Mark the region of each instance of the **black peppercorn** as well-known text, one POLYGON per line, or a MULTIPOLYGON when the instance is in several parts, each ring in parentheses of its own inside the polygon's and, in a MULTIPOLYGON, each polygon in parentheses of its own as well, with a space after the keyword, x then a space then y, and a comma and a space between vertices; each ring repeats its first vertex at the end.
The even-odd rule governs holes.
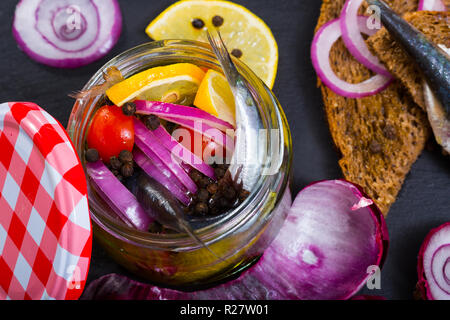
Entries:
POLYGON ((224 21, 224 20, 221 16, 217 15, 216 15, 212 18, 212 22, 215 27, 219 27, 223 25, 224 21))
POLYGON ((190 174, 191 179, 196 183, 197 183, 202 179, 202 175, 196 170, 192 170, 190 174))
POLYGON ((150 115, 144 118, 144 123, 149 130, 156 130, 160 125, 160 121, 158 117, 154 115, 150 115))
POLYGON ((121 173, 123 176, 124 177, 130 177, 132 176, 134 172, 134 168, 132 163, 126 163, 122 165, 121 169, 121 173))
POLYGON ((120 169, 122 165, 121 161, 115 156, 112 156, 110 159, 110 164, 111 168, 116 170, 120 170, 120 169))
POLYGON ((243 54, 241 50, 239 49, 233 49, 231 52, 231 54, 237 58, 243 57, 242 56, 243 54))
POLYGON ((205 189, 199 189, 197 193, 197 200, 200 202, 206 202, 209 198, 209 192, 205 189))
POLYGON ((133 116, 135 114, 136 110, 136 105, 132 102, 126 102, 122 107, 122 111, 124 115, 129 116, 133 116))
POLYGON ((95 162, 99 160, 99 154, 97 150, 92 148, 90 149, 88 149, 85 154, 86 160, 89 162, 95 162))
POLYGON ((127 150, 122 150, 119 154, 119 160, 123 163, 129 163, 133 161, 133 156, 131 152, 127 150))
POLYGON ((203 20, 197 18, 192 20, 192 26, 197 29, 199 29, 203 28, 205 24, 204 24, 203 20))
POLYGON ((195 205, 195 209, 194 209, 196 214, 199 215, 207 215, 209 210, 209 209, 207 204, 203 202, 200 202, 195 205))
POLYGON ((218 188, 218 187, 217 183, 211 183, 213 184, 209 184, 207 187, 207 191, 212 194, 215 194, 217 192, 218 188))

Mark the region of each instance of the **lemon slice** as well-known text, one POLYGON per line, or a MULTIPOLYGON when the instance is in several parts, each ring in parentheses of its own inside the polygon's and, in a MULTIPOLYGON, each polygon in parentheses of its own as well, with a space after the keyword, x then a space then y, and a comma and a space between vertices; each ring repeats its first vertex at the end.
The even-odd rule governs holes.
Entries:
POLYGON ((217 26, 226 45, 230 52, 235 52, 235 56, 242 54, 240 59, 254 71, 264 82, 269 88, 273 87, 276 75, 278 62, 278 49, 277 44, 268 26, 259 18, 244 7, 228 1, 208 0, 186 0, 177 2, 169 7, 150 23, 146 29, 146 33, 154 40, 175 39, 184 39, 208 42, 204 28, 212 28, 217 26))
POLYGON ((235 126, 235 101, 230 87, 225 77, 220 73, 211 69, 206 74, 198 89, 194 102, 195 106, 235 126))
POLYGON ((132 76, 116 84, 106 91, 106 95, 115 105, 120 106, 129 101, 136 99, 170 102, 171 103, 182 103, 188 105, 192 103, 199 86, 205 74, 205 72, 197 66, 189 63, 178 63, 149 69, 132 76))

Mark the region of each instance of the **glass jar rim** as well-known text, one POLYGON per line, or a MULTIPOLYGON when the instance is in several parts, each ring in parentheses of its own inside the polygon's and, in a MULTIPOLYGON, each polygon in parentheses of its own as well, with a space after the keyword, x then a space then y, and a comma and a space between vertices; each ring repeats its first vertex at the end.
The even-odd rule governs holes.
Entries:
MULTIPOLYGON (((267 175, 260 177, 247 199, 237 207, 228 212, 223 218, 202 228, 196 230, 196 235, 207 245, 222 239, 235 230, 240 228, 254 218, 253 211, 249 208, 256 208, 260 205, 271 190, 279 190, 275 201, 270 205, 274 207, 278 204, 288 185, 289 175, 292 159, 292 152, 288 153, 287 173, 282 180, 275 175, 271 176, 267 175)), ((91 216, 94 221, 125 241, 138 243, 145 246, 157 249, 170 249, 176 251, 181 251, 195 249, 200 246, 186 234, 156 234, 135 230, 108 215, 103 213, 101 206, 93 200, 89 200, 91 216)), ((140 53, 144 55, 151 51, 155 54, 169 50, 179 50, 199 55, 199 59, 221 68, 209 45, 202 42, 187 40, 164 40, 145 43, 127 50, 113 58, 100 68, 90 79, 82 90, 87 90, 103 79, 103 72, 113 65, 122 71, 123 64, 139 58, 140 53)), ((281 146, 285 143, 291 148, 291 136, 284 113, 276 98, 271 91, 246 65, 239 60, 233 58, 237 68, 250 85, 257 86, 270 100, 270 104, 276 112, 261 112, 264 106, 258 105, 261 116, 270 114, 283 133, 279 136, 283 139, 281 146)), ((92 195, 91 187, 88 183, 88 192, 92 195)), ((72 121, 73 113, 69 120, 69 126, 72 121)), ((261 91, 255 90, 260 97, 261 91)), ((284 160, 285 154, 279 156, 284 160)), ((85 138, 80 145, 84 146, 85 138)))

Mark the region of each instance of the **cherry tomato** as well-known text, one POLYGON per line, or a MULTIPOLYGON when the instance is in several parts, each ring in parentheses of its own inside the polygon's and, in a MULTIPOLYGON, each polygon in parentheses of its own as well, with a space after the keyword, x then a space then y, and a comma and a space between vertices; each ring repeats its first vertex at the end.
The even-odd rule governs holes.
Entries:
POLYGON ((114 106, 103 106, 95 114, 90 127, 87 138, 88 148, 92 148, 97 149, 102 160, 108 163, 112 156, 117 156, 123 150, 132 151, 134 143, 134 134, 133 117, 124 115, 120 107, 114 106))

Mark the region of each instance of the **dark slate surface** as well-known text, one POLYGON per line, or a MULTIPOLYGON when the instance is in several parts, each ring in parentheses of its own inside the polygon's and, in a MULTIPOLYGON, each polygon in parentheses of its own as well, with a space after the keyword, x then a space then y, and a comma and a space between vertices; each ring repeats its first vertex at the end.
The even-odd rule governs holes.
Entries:
MULTIPOLYGON (((316 75, 311 65, 309 51, 314 28, 319 14, 320 0, 297 0, 247 0, 237 2, 245 6, 262 18, 271 28, 279 45, 280 57, 277 80, 273 90, 284 108, 292 130, 294 149, 294 173, 293 190, 295 194, 304 186, 315 180, 339 178, 341 174, 337 162, 337 158, 325 120, 320 93, 316 86, 316 75)), ((124 29, 118 44, 105 58, 88 66, 73 70, 59 70, 35 63, 18 50, 11 33, 12 18, 17 1, 3 0, 0 9, 0 31, 2 35, 0 46, 1 75, 0 80, 0 101, 32 101, 41 105, 66 127, 73 101, 68 95, 71 91, 82 88, 92 74, 108 60, 120 52, 149 40, 144 32, 146 25, 173 1, 165 0, 120 0, 124 21, 124 29)), ((410 299, 416 280, 416 256, 422 241, 429 230, 450 219, 450 172, 449 159, 444 158, 438 151, 425 151, 413 167, 387 219, 391 242, 388 258, 382 271, 381 290, 363 289, 364 293, 382 295, 389 299, 410 299)), ((94 243, 92 260, 88 278, 89 282, 105 274, 112 272, 127 273, 109 259, 101 248, 94 243)))

